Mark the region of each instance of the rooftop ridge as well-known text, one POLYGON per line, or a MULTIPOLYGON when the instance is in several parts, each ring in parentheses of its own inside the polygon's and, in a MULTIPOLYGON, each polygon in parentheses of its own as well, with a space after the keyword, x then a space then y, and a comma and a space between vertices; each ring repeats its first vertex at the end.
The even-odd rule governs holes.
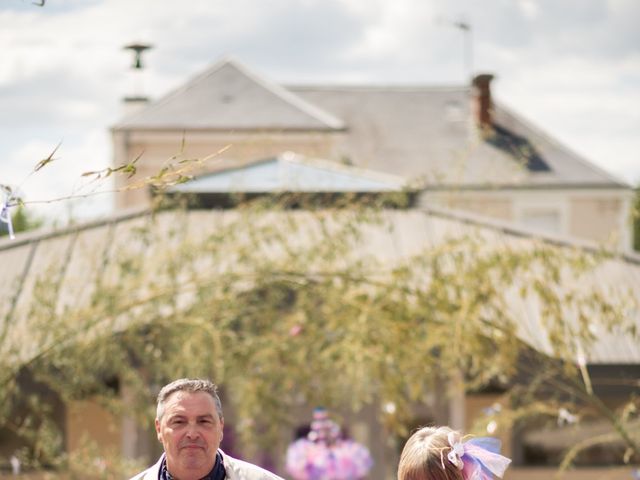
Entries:
POLYGON ((228 64, 232 65, 255 82, 276 95, 288 103, 330 127, 334 129, 344 129, 345 125, 342 120, 314 105, 301 98, 281 85, 271 81, 253 71, 233 57, 229 56, 224 60, 228 64))
POLYGON ((471 87, 462 85, 457 86, 453 85, 439 85, 417 84, 351 84, 347 83, 323 84, 312 84, 300 83, 298 84, 284 84, 285 88, 295 91, 316 90, 328 91, 333 90, 356 91, 396 91, 400 92, 405 91, 409 92, 414 91, 453 92, 471 92, 471 87))

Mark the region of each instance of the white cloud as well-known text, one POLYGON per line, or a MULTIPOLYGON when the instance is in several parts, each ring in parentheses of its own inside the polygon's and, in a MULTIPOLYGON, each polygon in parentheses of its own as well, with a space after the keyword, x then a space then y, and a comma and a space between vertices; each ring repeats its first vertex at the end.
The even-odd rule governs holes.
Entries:
POLYGON ((519 0, 519 5, 523 12, 525 16, 531 19, 535 19, 539 13, 539 4, 534 0, 519 0))
POLYGON ((415 54, 415 46, 418 46, 425 30, 433 30, 436 26, 433 6, 428 2, 417 2, 410 0, 399 0, 392 2, 383 2, 368 4, 357 3, 357 12, 366 19, 365 34, 363 40, 352 51, 353 57, 362 56, 372 58, 395 56, 407 57, 415 54))

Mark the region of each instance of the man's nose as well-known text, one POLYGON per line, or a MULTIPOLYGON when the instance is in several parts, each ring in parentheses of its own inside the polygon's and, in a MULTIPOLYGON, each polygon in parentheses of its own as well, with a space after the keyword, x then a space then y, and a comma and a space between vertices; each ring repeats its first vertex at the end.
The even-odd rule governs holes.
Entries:
POLYGON ((199 436, 199 432, 196 424, 188 424, 187 427, 186 436, 191 439, 192 438, 196 438, 199 436))

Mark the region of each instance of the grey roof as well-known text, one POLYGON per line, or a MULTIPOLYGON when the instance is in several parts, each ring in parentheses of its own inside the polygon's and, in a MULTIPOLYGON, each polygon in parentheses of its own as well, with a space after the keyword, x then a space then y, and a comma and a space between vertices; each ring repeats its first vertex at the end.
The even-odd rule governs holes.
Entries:
POLYGON ((344 128, 343 122, 338 118, 307 102, 284 88, 253 73, 248 68, 231 58, 226 58, 215 64, 179 88, 145 107, 144 109, 126 117, 112 128, 117 129, 255 129, 259 130, 288 129, 319 130, 338 130, 344 128))
MULTIPOLYGON (((21 328, 27 328, 31 302, 40 277, 60 279, 56 309, 65 313, 67 308, 80 309, 88 302, 96 282, 122 282, 115 274, 118 253, 124 251, 132 253, 143 262, 142 269, 152 283, 158 280, 157 270, 162 268, 162 249, 165 242, 195 242, 199 239, 214 238, 217 227, 234 219, 251 228, 239 211, 198 210, 185 212, 165 211, 151 215, 147 210, 116 214, 108 219, 77 226, 61 232, 20 234, 16 240, 0 240, 0 263, 3 267, 0 283, 0 316, 15 334, 26 338, 21 328), (140 238, 141 227, 148 227, 153 233, 140 238)), ((402 261, 424 253, 424 249, 439 245, 451 238, 470 236, 484 238, 492 245, 529 249, 538 239, 531 232, 511 225, 457 212, 430 208, 423 210, 394 210, 382 212, 386 221, 380 224, 364 226, 363 241, 352 254, 366 255, 367 265, 378 265, 374 274, 380 274, 402 261)), ((595 284, 609 297, 631 290, 635 305, 628 310, 628 318, 640 333, 640 256, 608 258, 582 279, 580 285, 595 284)), ((584 355, 590 364, 640 364, 640 342, 627 333, 595 332, 596 342, 584 355)), ((507 305, 518 318, 518 335, 534 347, 551 354, 546 323, 540 316, 540 307, 535 301, 521 300, 516 287, 506 292, 507 305)), ((288 212, 267 212, 264 220, 275 225, 287 224, 291 216, 309 224, 296 230, 302 240, 319 225, 317 214, 296 209, 288 212)), ((599 249, 586 243, 579 244, 565 239, 546 237, 545 241, 562 247, 599 249)), ((235 268, 231 259, 226 266, 216 266, 216 273, 235 268)), ((29 355, 28 346, 25 341, 23 354, 29 355)), ((571 287, 576 279, 567 278, 571 287)), ((199 259, 206 269, 206 259, 199 259)))
POLYGON ((354 164, 368 168, 391 172, 413 179, 420 178, 428 185, 505 186, 526 187, 546 185, 627 188, 624 184, 571 151, 500 104, 494 105, 494 122, 506 130, 507 142, 522 136, 527 148, 534 151, 549 167, 548 171, 533 171, 525 166, 526 158, 520 157, 519 144, 508 148, 481 139, 472 120, 471 103, 471 89, 464 87, 388 86, 381 87, 309 86, 288 87, 296 94, 342 118, 347 126, 349 133, 345 150, 354 164))
POLYGON ((464 86, 441 87, 417 86, 293 86, 287 88, 265 80, 235 60, 225 58, 178 89, 118 123, 113 129, 137 130, 173 130, 206 129, 230 132, 234 130, 311 131, 344 131, 343 135, 331 136, 332 161, 347 159, 355 166, 403 176, 413 184, 420 181, 429 188, 455 187, 472 188, 629 188, 621 182, 568 149, 500 104, 495 105, 494 119, 495 131, 490 138, 481 138, 472 119, 471 88, 464 86))

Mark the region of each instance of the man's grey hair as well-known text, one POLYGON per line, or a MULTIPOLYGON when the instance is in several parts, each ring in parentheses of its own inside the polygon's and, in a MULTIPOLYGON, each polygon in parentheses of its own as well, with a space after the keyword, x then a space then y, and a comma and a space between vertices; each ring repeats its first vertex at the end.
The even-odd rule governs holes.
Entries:
POLYGON ((174 381, 164 386, 160 391, 157 398, 157 411, 156 416, 157 420, 161 420, 164 412, 166 402, 170 396, 177 392, 182 391, 191 393, 204 392, 210 395, 214 400, 219 418, 223 419, 222 405, 219 397, 217 393, 217 386, 209 380, 201 379, 196 379, 183 378, 174 381))

